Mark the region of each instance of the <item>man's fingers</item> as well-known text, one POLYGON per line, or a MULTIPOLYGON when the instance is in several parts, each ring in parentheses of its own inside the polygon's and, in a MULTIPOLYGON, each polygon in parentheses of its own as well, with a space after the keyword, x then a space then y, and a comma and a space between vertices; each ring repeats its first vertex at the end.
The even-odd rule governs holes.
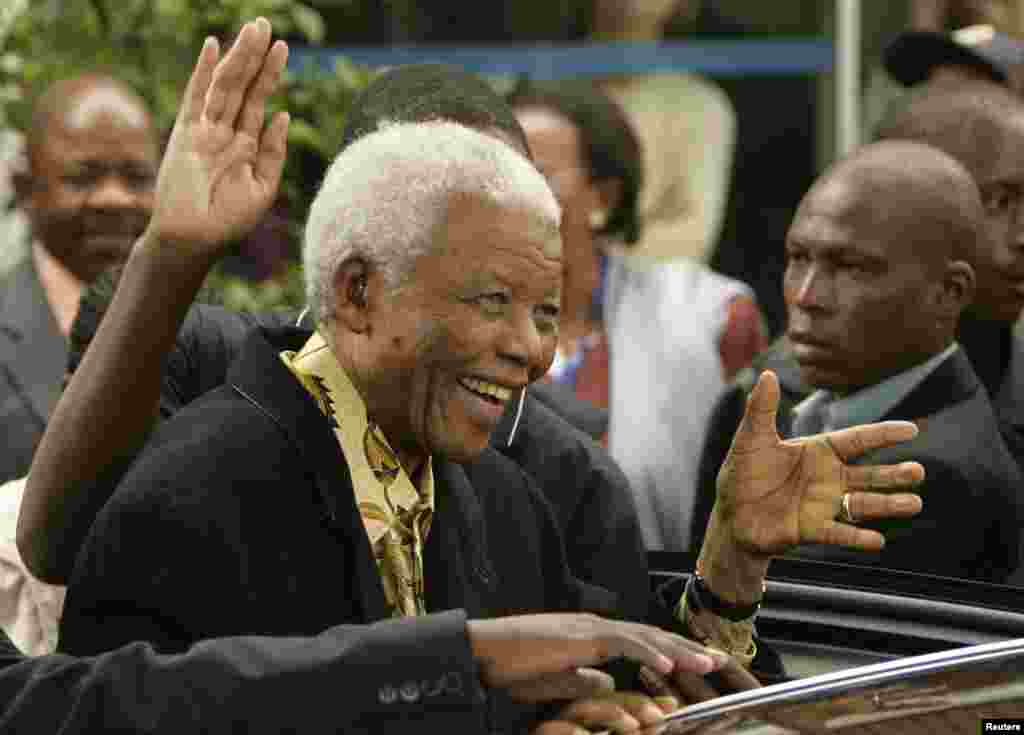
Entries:
POLYGON ((277 113, 264 131, 260 139, 258 152, 253 161, 254 173, 257 179, 265 183, 268 187, 276 187, 281 177, 286 157, 287 143, 287 134, 290 117, 287 112, 282 111, 277 113))
MULTIPOLYGON (((670 678, 643 666, 637 674, 649 694, 656 697, 663 696, 674 698, 677 703, 672 709, 677 708, 679 702, 693 703, 711 700, 722 695, 705 677, 686 672, 677 672, 670 678)), ((743 691, 751 689, 760 688, 761 684, 751 673, 733 658, 730 663, 720 669, 716 674, 727 692, 743 691)))
POLYGON ((617 636, 605 642, 607 659, 623 657, 636 661, 664 674, 674 671, 687 671, 702 675, 726 665, 731 659, 723 654, 713 651, 680 636, 647 626, 634 624, 632 630, 634 634, 617 636), (664 664, 667 657, 669 665, 664 664))
POLYGON ((637 675, 647 693, 653 697, 658 698, 673 698, 678 699, 681 697, 681 693, 674 683, 666 676, 643 665, 639 670, 637 675))
POLYGON ((721 687, 723 693, 728 694, 735 692, 743 692, 753 689, 761 689, 761 684, 755 676, 748 671, 745 666, 734 658, 730 664, 719 669, 714 676, 716 686, 721 687))
POLYGON ((776 418, 780 396, 780 389, 777 377, 771 370, 766 370, 760 375, 757 383, 749 395, 744 415, 734 441, 734 445, 742 436, 744 443, 754 437, 765 437, 773 442, 778 440, 776 418))
POLYGON ((622 708, 644 726, 649 726, 657 723, 665 716, 661 706, 650 697, 638 692, 614 692, 605 696, 613 701, 617 702, 622 708))
POLYGON ((843 461, 849 461, 867 452, 901 443, 914 438, 919 431, 915 423, 904 421, 888 421, 853 427, 826 434, 829 443, 843 461))
POLYGON ((199 54, 196 65, 188 82, 183 100, 181 112, 181 119, 189 123, 195 123, 199 121, 203 113, 204 102, 212 79, 219 55, 219 44, 215 38, 207 37, 199 54))
POLYGON ((558 700, 571 700, 598 697, 615 691, 615 681, 609 674, 595 669, 581 668, 573 671, 541 676, 509 687, 508 691, 512 698, 521 702, 546 702, 558 700))
POLYGON ((225 105, 220 122, 237 127, 238 118, 253 85, 258 78, 266 60, 272 36, 271 23, 261 16, 251 23, 250 36, 239 53, 244 53, 244 63, 241 67, 241 73, 233 87, 229 89, 225 101, 225 105))
POLYGON ((923 500, 919 495, 908 493, 894 493, 854 492, 849 495, 848 504, 851 517, 858 523, 865 521, 893 518, 900 518, 911 517, 918 514, 923 508, 923 500))
POLYGON ((641 727, 654 725, 661 721, 664 716, 664 710, 651 697, 635 692, 616 692, 603 697, 575 702, 562 711, 560 718, 577 722, 591 728, 610 728, 616 732, 631 732, 641 727))
POLYGON ((208 88, 204 103, 203 116, 211 122, 219 122, 223 115, 227 104, 227 97, 232 87, 240 77, 244 68, 245 61, 240 50, 247 41, 251 31, 252 23, 244 23, 241 28, 234 42, 214 69, 212 81, 208 88))
POLYGON ((559 718, 578 723, 590 729, 607 728, 617 733, 628 733, 640 729, 641 725, 639 721, 628 713, 616 702, 597 699, 587 699, 571 704, 559 714, 559 718))
MULTIPOLYGON (((867 491, 875 493, 913 487, 924 481, 925 473, 923 466, 916 462, 905 462, 900 464, 892 465, 848 466, 845 471, 846 489, 850 491, 867 491)), ((853 507, 854 517, 861 517, 853 507)))
POLYGON ((678 673, 673 678, 673 682, 683 701, 691 704, 710 700, 722 696, 703 677, 688 673, 678 673))
POLYGON ((266 101, 276 90, 287 62, 289 48, 285 42, 279 40, 273 44, 267 54, 257 77, 250 85, 244 97, 239 118, 238 132, 249 136, 256 140, 260 138, 263 126, 266 101))
POLYGON ((673 635, 667 643, 672 644, 672 656, 675 663, 673 673, 686 672, 702 675, 716 671, 729 664, 733 659, 726 654, 716 650, 708 648, 682 637, 673 635))
POLYGON ((222 123, 233 126, 250 83, 262 67, 270 41, 271 31, 269 22, 262 17, 243 26, 234 44, 214 71, 213 80, 207 96, 205 114, 211 122, 222 123))
POLYGON ((878 532, 835 521, 828 521, 823 525, 818 533, 812 535, 808 542, 839 546, 866 551, 880 551, 884 546, 884 537, 878 532))

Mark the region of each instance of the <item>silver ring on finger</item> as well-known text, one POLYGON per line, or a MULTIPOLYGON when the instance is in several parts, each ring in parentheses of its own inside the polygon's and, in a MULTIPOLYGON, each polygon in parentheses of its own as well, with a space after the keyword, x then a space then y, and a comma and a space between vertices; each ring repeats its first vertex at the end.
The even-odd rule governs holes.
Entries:
POLYGON ((854 518, 850 509, 850 503, 851 493, 844 493, 842 497, 840 510, 836 517, 836 520, 843 523, 852 524, 856 524, 858 521, 854 518))

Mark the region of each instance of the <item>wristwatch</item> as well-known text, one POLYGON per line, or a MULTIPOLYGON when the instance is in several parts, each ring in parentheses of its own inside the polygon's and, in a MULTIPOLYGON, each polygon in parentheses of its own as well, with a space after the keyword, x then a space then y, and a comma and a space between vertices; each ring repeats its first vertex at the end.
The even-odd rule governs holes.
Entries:
POLYGON ((735 622, 746 620, 755 616, 762 604, 764 588, 762 588, 762 597, 754 602, 742 605, 726 602, 713 593, 705 581, 699 570, 695 570, 686 587, 685 593, 687 606, 696 613, 705 610, 719 617, 735 622))

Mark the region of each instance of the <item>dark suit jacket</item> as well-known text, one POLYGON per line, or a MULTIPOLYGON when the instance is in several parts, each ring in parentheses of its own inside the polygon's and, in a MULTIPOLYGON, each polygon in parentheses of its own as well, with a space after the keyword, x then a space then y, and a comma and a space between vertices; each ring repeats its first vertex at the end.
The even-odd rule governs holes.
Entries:
POLYGON ((1024 473, 1024 321, 1019 321, 1014 328, 1010 348, 1009 362, 1000 388, 992 398, 993 406, 1000 421, 1001 432, 1008 448, 1024 473))
MULTIPOLYGON (((254 331, 226 383, 165 422, 98 517, 80 554, 66 600, 61 631, 61 651, 87 655, 138 640, 151 641, 159 650, 178 651, 201 639, 236 634, 311 635, 338 623, 370 623, 386 617, 386 606, 380 579, 355 501, 342 454, 324 416, 278 358, 280 349, 299 349, 310 332, 292 328, 273 334, 254 331)), ((436 511, 425 551, 428 611, 463 609, 472 618, 578 608, 616 615, 617 595, 578 581, 569 572, 555 514, 529 477, 509 459, 490 448, 467 468, 443 460, 435 462, 436 511)), ((534 719, 533 711, 491 699, 503 724, 534 719)), ((674 628, 671 611, 657 606, 653 620, 674 628)))
MULTIPOLYGON (((858 464, 892 464, 904 461, 918 461, 925 467, 926 481, 918 491, 924 499, 924 511, 913 519, 863 525, 885 533, 887 547, 880 553, 857 552, 831 547, 802 548, 797 552, 800 556, 991 581, 1004 581, 1019 564, 1019 534, 1024 515, 1021 508, 1021 476, 999 433, 999 425, 985 392, 961 350, 945 361, 882 420, 917 420, 920 432, 914 440, 898 446, 871 452, 854 462, 858 464)), ((791 410, 780 411, 780 431, 788 436, 791 410)), ((735 433, 724 426, 716 426, 713 431, 735 433)))
MULTIPOLYGON (((535 384, 528 389, 522 417, 510 444, 508 439, 514 413, 509 411, 492 435, 492 445, 525 470, 534 480, 552 506, 564 539, 569 567, 574 575, 586 582, 604 587, 620 595, 618 607, 630 617, 644 618, 649 595, 646 554, 639 528, 634 501, 625 475, 606 450, 577 426, 569 424, 557 408, 549 408, 548 384, 535 384)), ((568 393, 568 402, 583 403, 568 393)))
POLYGON ((470 648, 466 645, 464 615, 456 612, 390 621, 370 626, 338 626, 312 638, 279 638, 241 637, 202 642, 180 655, 158 655, 149 644, 134 643, 92 658, 79 658, 58 654, 29 659, 20 653, 0 630, 0 731, 7 733, 60 733, 90 735, 109 732, 140 734, 222 733, 271 734, 294 732, 312 735, 323 733, 409 733, 411 721, 421 722, 428 732, 486 733, 484 700, 470 648), (439 650, 447 652, 444 658, 433 655, 439 650))
POLYGON ((11 271, 0 285, 0 434, 4 437, 0 453, 0 482, 23 476, 28 472, 33 455, 58 398, 67 360, 67 346, 53 315, 30 257, 11 271))
POLYGON ((576 397, 572 390, 563 385, 555 383, 538 382, 531 385, 528 391, 528 402, 532 399, 546 407, 572 426, 598 442, 607 434, 609 425, 609 413, 607 409, 599 407, 576 397))
MULTIPOLYGON (((541 383, 529 387, 521 415, 514 399, 491 437, 491 444, 530 474, 553 507, 566 541, 570 570, 584 581, 610 589, 620 596, 622 609, 639 614, 648 600, 646 556, 627 479, 604 447, 593 440, 607 431, 607 411, 583 402, 561 386, 541 383)), ((239 355, 247 330, 255 325, 278 327, 294 324, 297 314, 285 311, 246 315, 203 304, 191 308, 165 366, 161 405, 165 419, 206 392, 224 384, 230 363, 239 355)))

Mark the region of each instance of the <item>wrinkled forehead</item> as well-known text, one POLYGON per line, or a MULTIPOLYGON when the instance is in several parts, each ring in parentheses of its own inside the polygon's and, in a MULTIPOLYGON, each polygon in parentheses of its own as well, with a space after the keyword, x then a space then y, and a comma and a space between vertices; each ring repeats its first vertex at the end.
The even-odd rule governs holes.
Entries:
POLYGON ((891 197, 899 195, 896 187, 881 185, 877 182, 868 183, 858 178, 839 175, 816 183, 801 202, 794 220, 794 228, 799 228, 804 221, 831 222, 834 227, 846 230, 864 230, 883 226, 888 222, 891 206, 891 197))
POLYGON ((938 209, 945 203, 928 200, 928 191, 915 187, 913 181, 890 178, 881 182, 859 183, 839 180, 812 192, 801 206, 789 232, 788 241, 791 246, 802 246, 826 252, 844 252, 891 263, 938 264, 948 253, 950 235, 947 218, 938 209))
POLYGON ((115 86, 97 85, 77 94, 59 109, 53 111, 44 129, 31 147, 31 159, 34 166, 47 166, 86 161, 106 162, 111 163, 116 161, 155 164, 159 157, 158 142, 147 111, 138 100, 115 86))
MULTIPOLYGON (((789 239, 806 246, 835 247, 865 249, 880 254, 890 250, 893 242, 898 241, 911 234, 907 229, 919 226, 905 208, 894 206, 894 202, 901 195, 896 186, 870 185, 845 177, 835 177, 815 186, 803 200, 790 227, 789 239)), ((903 198, 908 200, 904 191, 903 198)))
POLYGON ((455 227, 468 232, 475 232, 478 236, 474 244, 484 251, 510 244, 536 247, 545 259, 561 261, 562 253, 561 233, 557 222, 551 220, 547 212, 532 203, 525 197, 511 196, 506 193, 490 193, 453 191, 446 196, 443 222, 446 229, 455 227))
POLYGON ((148 127, 148 114, 140 102, 115 85, 101 83, 79 92, 65 107, 60 116, 61 125, 69 132, 80 132, 104 123, 117 126, 142 130, 148 127))

